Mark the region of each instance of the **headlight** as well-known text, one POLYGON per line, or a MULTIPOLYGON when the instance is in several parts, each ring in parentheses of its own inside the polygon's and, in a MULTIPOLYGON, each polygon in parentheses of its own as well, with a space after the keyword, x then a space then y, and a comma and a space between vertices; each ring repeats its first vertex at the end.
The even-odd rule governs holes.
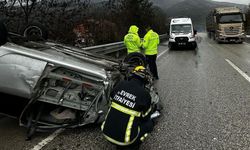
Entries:
POLYGON ((225 36, 225 34, 221 33, 219 33, 219 36, 225 36))

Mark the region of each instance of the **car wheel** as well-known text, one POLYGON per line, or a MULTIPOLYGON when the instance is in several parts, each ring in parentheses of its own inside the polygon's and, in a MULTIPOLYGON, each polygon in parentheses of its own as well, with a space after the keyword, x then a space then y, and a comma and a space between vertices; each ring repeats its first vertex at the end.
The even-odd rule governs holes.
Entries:
POLYGON ((135 53, 131 53, 125 57, 124 62, 129 64, 132 65, 137 66, 139 65, 146 66, 146 60, 145 56, 141 53, 137 53, 137 52, 135 53))
POLYGON ((0 22, 0 46, 5 44, 7 42, 8 32, 3 22, 0 22))
POLYGON ((23 36, 27 38, 29 40, 35 41, 46 40, 48 39, 48 32, 46 28, 42 25, 39 23, 32 23, 28 25, 27 25, 23 31, 23 36))

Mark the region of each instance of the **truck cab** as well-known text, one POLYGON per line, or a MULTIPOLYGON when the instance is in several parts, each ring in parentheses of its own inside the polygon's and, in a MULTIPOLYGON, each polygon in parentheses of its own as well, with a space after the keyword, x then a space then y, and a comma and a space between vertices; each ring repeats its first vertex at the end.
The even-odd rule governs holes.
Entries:
POLYGON ((192 22, 191 18, 173 18, 175 19, 171 19, 170 25, 169 36, 169 48, 172 49, 175 47, 185 47, 189 48, 194 49, 197 47, 196 39, 195 37, 196 31, 194 31, 192 22))
POLYGON ((220 43, 223 42, 232 42, 241 43, 243 42, 245 38, 245 34, 244 23, 246 19, 245 18, 245 14, 243 14, 239 8, 235 7, 222 7, 218 8, 215 8, 210 14, 207 18, 207 33, 208 31, 210 37, 214 37, 212 38, 220 43))

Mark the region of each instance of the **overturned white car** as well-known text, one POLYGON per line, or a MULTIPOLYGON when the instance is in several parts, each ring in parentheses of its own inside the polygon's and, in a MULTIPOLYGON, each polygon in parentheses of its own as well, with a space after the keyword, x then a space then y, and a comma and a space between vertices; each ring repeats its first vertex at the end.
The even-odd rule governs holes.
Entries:
MULTIPOLYGON (((8 95, 14 95, 19 97, 10 99, 1 97, 0 113, 10 116, 18 118, 20 125, 24 126, 28 128, 28 137, 30 137, 35 131, 69 127, 69 128, 81 126, 92 123, 102 122, 109 105, 109 96, 110 92, 116 83, 129 76, 129 66, 124 63, 94 54, 84 52, 80 49, 75 48, 48 42, 39 43, 28 41, 22 37, 10 34, 7 40, 7 32, 4 25, 0 22, 0 93, 4 93, 8 95), (12 102, 9 109, 6 103, 12 102), (18 105, 18 109, 14 108, 18 105)), ((155 103, 159 98, 150 81, 147 86, 153 97, 155 103)), ((127 61, 135 61, 143 63, 143 58, 139 55, 135 55, 127 58, 127 61)))

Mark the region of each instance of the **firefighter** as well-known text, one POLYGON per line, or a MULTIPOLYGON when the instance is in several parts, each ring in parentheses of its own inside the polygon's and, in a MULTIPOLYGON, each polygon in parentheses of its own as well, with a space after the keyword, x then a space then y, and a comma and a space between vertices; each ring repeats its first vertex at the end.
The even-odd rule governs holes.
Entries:
POLYGON ((145 36, 144 35, 143 43, 143 47, 145 51, 144 51, 148 65, 150 70, 153 75, 154 79, 157 80, 159 79, 157 68, 156 62, 158 51, 158 46, 160 41, 159 40, 159 35, 155 32, 149 27, 148 26, 146 30, 147 32, 145 36))
POLYGON ((135 52, 139 52, 141 51, 141 47, 142 45, 141 40, 138 34, 138 32, 139 28, 137 26, 133 25, 131 26, 130 27, 128 32, 129 33, 125 35, 124 39, 124 43, 127 49, 127 53, 129 54, 135 52))
POLYGON ((105 138, 110 142, 116 145, 118 149, 138 149, 140 145, 145 139, 149 135, 147 134, 153 130, 153 122, 151 118, 151 97, 148 91, 145 90, 144 86, 146 82, 145 68, 142 66, 138 66, 133 69, 132 76, 129 80, 120 81, 111 93, 111 105, 104 121, 101 128, 105 138))

